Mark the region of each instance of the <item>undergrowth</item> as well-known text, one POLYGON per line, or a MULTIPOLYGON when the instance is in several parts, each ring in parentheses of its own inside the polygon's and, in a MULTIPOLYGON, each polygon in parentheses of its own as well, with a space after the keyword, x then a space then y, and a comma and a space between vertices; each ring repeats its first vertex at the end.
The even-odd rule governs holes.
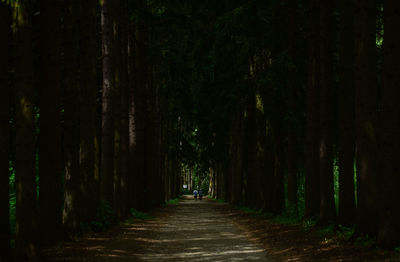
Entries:
POLYGON ((143 220, 153 219, 153 217, 149 215, 148 214, 137 210, 133 208, 131 208, 130 211, 133 218, 143 220))
POLYGON ((95 220, 90 222, 90 227, 93 231, 98 232, 104 231, 110 227, 112 225, 116 224, 117 222, 117 217, 115 213, 110 204, 106 201, 102 200, 96 212, 95 220))
POLYGON ((179 203, 180 199, 181 198, 174 198, 176 199, 171 199, 167 201, 166 202, 167 205, 175 205, 179 203))

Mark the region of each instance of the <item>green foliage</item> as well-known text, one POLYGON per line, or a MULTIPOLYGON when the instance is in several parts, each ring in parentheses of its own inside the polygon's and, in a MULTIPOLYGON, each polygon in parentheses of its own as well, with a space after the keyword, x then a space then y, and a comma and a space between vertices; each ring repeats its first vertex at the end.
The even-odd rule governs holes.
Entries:
POLYGON ((100 203, 99 207, 97 208, 95 220, 90 223, 90 227, 93 231, 98 232, 99 232, 103 231, 107 229, 112 225, 116 224, 117 220, 117 217, 114 211, 108 202, 104 200, 103 199, 100 203))
POLYGON ((141 212, 133 208, 130 209, 131 215, 134 217, 132 218, 143 220, 153 219, 154 218, 149 215, 143 212, 141 212))
POLYGON ((240 207, 236 207, 241 211, 256 217, 269 219, 273 217, 273 215, 269 213, 263 212, 263 210, 261 209, 255 209, 243 206, 238 206, 240 207))
POLYGON ((219 203, 225 203, 226 201, 222 199, 216 199, 215 201, 219 203))
POLYGON ((316 234, 321 237, 328 237, 333 236, 336 232, 336 225, 332 224, 331 224, 324 227, 320 228, 316 231, 316 234))
POLYGON ((193 193, 188 189, 181 189, 181 195, 189 195, 193 193))
POLYGON ((339 205, 339 170, 338 157, 334 158, 333 170, 334 186, 334 199, 336 208, 336 212, 338 213, 339 205))
POLYGON ((207 195, 208 194, 210 179, 209 175, 207 175, 207 177, 206 175, 202 181, 201 187, 203 194, 203 195, 207 195))
POLYGON ((315 226, 317 222, 317 219, 315 218, 307 218, 309 219, 304 219, 302 222, 302 226, 305 231, 311 231, 315 226))
POLYGON ((15 181, 15 170, 12 162, 10 160, 9 165, 9 180, 10 196, 9 200, 10 224, 10 228, 11 236, 15 236, 16 216, 16 200, 15 181))
POLYGON ((363 235, 356 238, 355 243, 357 245, 358 245, 369 248, 375 245, 376 241, 376 239, 371 237, 367 235, 363 235))
POLYGON ((339 224, 337 233, 339 237, 346 239, 346 240, 351 238, 354 234, 355 230, 355 227, 346 227, 342 225, 340 225, 339 224))
POLYGON ((167 205, 175 205, 179 203, 180 199, 178 198, 174 198, 176 199, 171 199, 167 201, 166 202, 167 205))
POLYGON ((274 216, 272 219, 273 222, 279 224, 288 224, 290 225, 295 224, 299 224, 301 221, 300 217, 296 215, 293 214, 295 213, 286 213, 278 216, 274 216))
MULTIPOLYGON (((299 217, 303 217, 304 216, 305 204, 305 174, 304 169, 300 169, 298 173, 297 180, 298 183, 297 188, 298 189, 297 194, 298 201, 297 206, 297 214, 299 217)), ((288 210, 288 213, 293 213, 295 216, 295 213, 288 210)))

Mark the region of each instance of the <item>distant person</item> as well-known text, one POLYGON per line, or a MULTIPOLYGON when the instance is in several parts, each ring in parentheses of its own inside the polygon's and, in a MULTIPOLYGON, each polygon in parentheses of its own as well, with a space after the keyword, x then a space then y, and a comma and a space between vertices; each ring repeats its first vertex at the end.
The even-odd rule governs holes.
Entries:
POLYGON ((196 190, 193 191, 194 199, 197 200, 198 191, 196 190))
POLYGON ((199 200, 202 200, 203 194, 202 190, 200 188, 198 195, 199 193, 199 200))

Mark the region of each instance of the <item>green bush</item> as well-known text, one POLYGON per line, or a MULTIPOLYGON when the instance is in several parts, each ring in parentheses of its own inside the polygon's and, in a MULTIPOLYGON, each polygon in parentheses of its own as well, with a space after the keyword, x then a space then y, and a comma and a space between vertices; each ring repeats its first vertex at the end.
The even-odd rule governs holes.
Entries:
POLYGON ((193 193, 189 190, 187 189, 182 189, 181 191, 181 195, 189 195, 193 193))
POLYGON ((151 218, 154 218, 149 215, 143 212, 141 212, 133 208, 131 208, 130 211, 133 217, 134 218, 144 220, 153 219, 151 218))
POLYGON ((179 203, 179 198, 174 198, 176 199, 171 199, 167 201, 166 202, 167 205, 174 205, 179 203))
POLYGON ((114 211, 108 202, 104 200, 102 200, 96 212, 96 216, 95 220, 90 223, 90 226, 92 230, 96 232, 100 232, 105 230, 109 228, 112 224, 113 225, 117 223, 117 217, 114 211))

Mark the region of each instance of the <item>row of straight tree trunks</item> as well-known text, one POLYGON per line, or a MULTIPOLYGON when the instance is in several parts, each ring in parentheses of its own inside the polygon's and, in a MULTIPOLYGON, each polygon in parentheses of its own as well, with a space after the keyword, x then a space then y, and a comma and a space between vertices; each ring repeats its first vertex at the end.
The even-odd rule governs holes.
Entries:
POLYGON ((374 237, 378 244, 385 247, 393 247, 400 244, 400 228, 396 223, 399 219, 400 212, 395 207, 399 200, 399 176, 395 173, 399 159, 400 120, 399 109, 399 67, 395 60, 400 58, 399 33, 399 2, 389 0, 379 3, 374 0, 329 2, 310 0, 304 9, 298 1, 285 0, 279 4, 273 0, 267 8, 272 16, 272 30, 275 39, 267 45, 258 45, 255 52, 248 57, 248 71, 242 74, 244 81, 249 81, 246 94, 237 99, 235 110, 231 110, 229 130, 229 142, 226 151, 230 162, 214 163, 210 188, 217 187, 215 196, 225 199, 235 204, 248 206, 277 214, 284 212, 298 214, 298 186, 304 187, 304 213, 298 215, 317 220, 318 226, 332 223, 355 227, 354 239, 360 236, 374 237), (280 80, 279 89, 271 79, 262 86, 257 86, 258 77, 280 66, 278 57, 284 53, 291 65, 283 70, 287 81, 280 80), (336 208, 334 194, 334 162, 339 167, 338 203, 336 208), (378 23, 384 23, 383 45, 376 44, 380 33, 377 28, 378 23), (304 185, 299 182, 301 173, 305 180, 304 185), (295 23, 299 19, 303 24, 295 23), (306 57, 300 50, 306 51, 306 57), (286 12, 280 10, 284 6, 286 12), (304 38, 298 37, 302 33, 304 38))
POLYGON ((0 106, 0 261, 10 261, 13 253, 16 259, 40 259, 41 248, 73 236, 100 218, 102 210, 108 210, 119 219, 127 218, 131 208, 144 210, 163 203, 168 199, 177 196, 180 188, 177 152, 167 151, 168 145, 177 141, 167 137, 178 135, 168 120, 161 124, 162 112, 160 98, 157 94, 157 82, 151 80, 157 69, 148 62, 147 42, 150 38, 145 1, 134 3, 122 0, 117 3, 110 1, 57 1, 39 0, 34 3, 30 1, 0 2, 0 35, 0 87, 2 91, 0 106), (16 232, 11 237, 9 219, 10 201, 9 175, 10 162, 15 169, 16 207, 16 232), (14 253, 11 247, 11 239, 15 239, 14 253))

